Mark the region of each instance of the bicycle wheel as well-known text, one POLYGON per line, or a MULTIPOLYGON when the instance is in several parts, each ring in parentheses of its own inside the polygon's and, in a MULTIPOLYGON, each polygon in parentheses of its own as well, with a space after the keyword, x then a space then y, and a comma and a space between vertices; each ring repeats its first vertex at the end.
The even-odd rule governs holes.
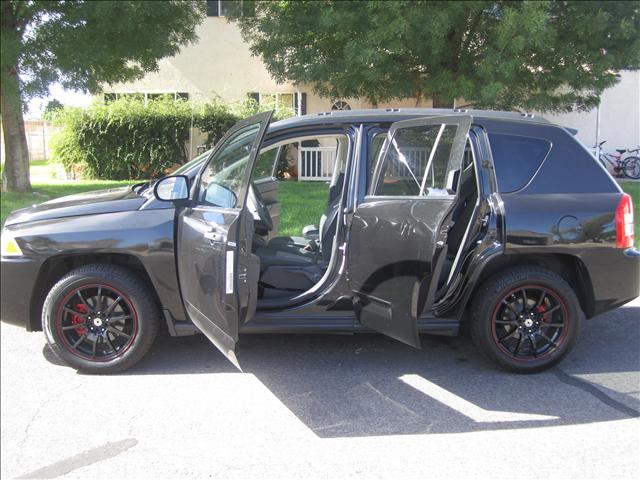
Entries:
POLYGON ((622 168, 625 176, 632 179, 640 179, 640 157, 631 156, 633 157, 627 157, 623 162, 622 168))
POLYGON ((606 162, 605 161, 602 156, 599 156, 598 159, 601 164, 606 171, 609 172, 609 169, 606 162))

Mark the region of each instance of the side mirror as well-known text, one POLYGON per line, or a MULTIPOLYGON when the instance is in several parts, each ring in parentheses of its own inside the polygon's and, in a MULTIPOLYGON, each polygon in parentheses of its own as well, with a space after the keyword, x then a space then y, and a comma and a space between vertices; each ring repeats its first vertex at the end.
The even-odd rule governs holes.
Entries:
POLYGON ((161 201, 182 202, 189 200, 189 185, 188 178, 183 175, 177 175, 175 176, 169 176, 162 178, 156 182, 154 189, 154 194, 157 199, 161 201))

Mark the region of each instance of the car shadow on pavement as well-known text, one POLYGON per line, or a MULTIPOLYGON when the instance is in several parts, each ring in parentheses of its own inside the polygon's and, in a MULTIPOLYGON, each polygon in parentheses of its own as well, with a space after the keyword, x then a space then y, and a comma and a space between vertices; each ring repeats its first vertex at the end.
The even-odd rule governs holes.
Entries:
MULTIPOLYGON (((351 336, 329 335, 249 335, 241 337, 237 356, 245 374, 252 374, 307 426, 320 437, 331 437, 463 432, 500 429, 566 425, 610 421, 639 416, 640 402, 633 392, 621 392, 591 382, 599 374, 616 372, 614 376, 633 375, 636 379, 640 370, 640 326, 635 318, 640 318, 640 308, 631 307, 636 315, 629 315, 628 306, 625 317, 616 319, 614 314, 586 322, 576 349, 560 366, 543 373, 532 375, 515 375, 498 370, 479 356, 469 338, 422 337, 423 349, 417 350, 380 335, 364 334, 351 336)), ((240 373, 202 336, 175 338, 165 336, 158 339, 151 352, 141 363, 122 375, 152 375, 240 373)), ((209 395, 214 406, 216 399, 208 388, 193 395, 209 395)))

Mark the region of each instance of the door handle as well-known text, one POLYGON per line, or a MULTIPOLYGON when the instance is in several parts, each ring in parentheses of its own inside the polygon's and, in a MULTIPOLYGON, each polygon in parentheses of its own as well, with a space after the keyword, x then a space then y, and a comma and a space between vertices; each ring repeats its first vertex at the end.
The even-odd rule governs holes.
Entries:
POLYGON ((204 233, 203 236, 208 239, 211 243, 222 242, 224 238, 223 234, 219 232, 214 229, 211 229, 211 230, 204 233))

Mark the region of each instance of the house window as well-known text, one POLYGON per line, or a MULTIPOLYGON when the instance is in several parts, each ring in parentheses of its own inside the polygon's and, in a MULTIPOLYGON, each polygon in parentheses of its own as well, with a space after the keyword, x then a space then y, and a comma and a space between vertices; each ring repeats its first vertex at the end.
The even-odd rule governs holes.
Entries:
POLYGON ((255 16, 255 1, 251 0, 207 0, 207 16, 214 17, 225 17, 230 15, 255 16))
POLYGON ((258 102, 260 106, 277 111, 281 111, 285 109, 294 109, 294 94, 290 93, 260 93, 258 102))
POLYGON ((283 93, 277 94, 276 103, 276 111, 288 108, 292 110, 294 109, 294 95, 291 93, 283 93))
POLYGON ((189 93, 183 92, 160 92, 156 93, 146 92, 118 93, 112 92, 103 94, 104 103, 110 103, 118 99, 127 98, 141 100, 146 104, 149 100, 154 100, 166 96, 173 97, 174 102, 179 99, 185 100, 189 100, 189 93))
POLYGON ((337 100, 332 104, 331 109, 332 110, 351 110, 351 106, 345 101, 341 100, 337 100))
POLYGON ((247 95, 253 99, 262 107, 275 110, 277 112, 287 109, 291 109, 296 115, 302 115, 306 114, 306 93, 267 93, 251 92, 247 95))

